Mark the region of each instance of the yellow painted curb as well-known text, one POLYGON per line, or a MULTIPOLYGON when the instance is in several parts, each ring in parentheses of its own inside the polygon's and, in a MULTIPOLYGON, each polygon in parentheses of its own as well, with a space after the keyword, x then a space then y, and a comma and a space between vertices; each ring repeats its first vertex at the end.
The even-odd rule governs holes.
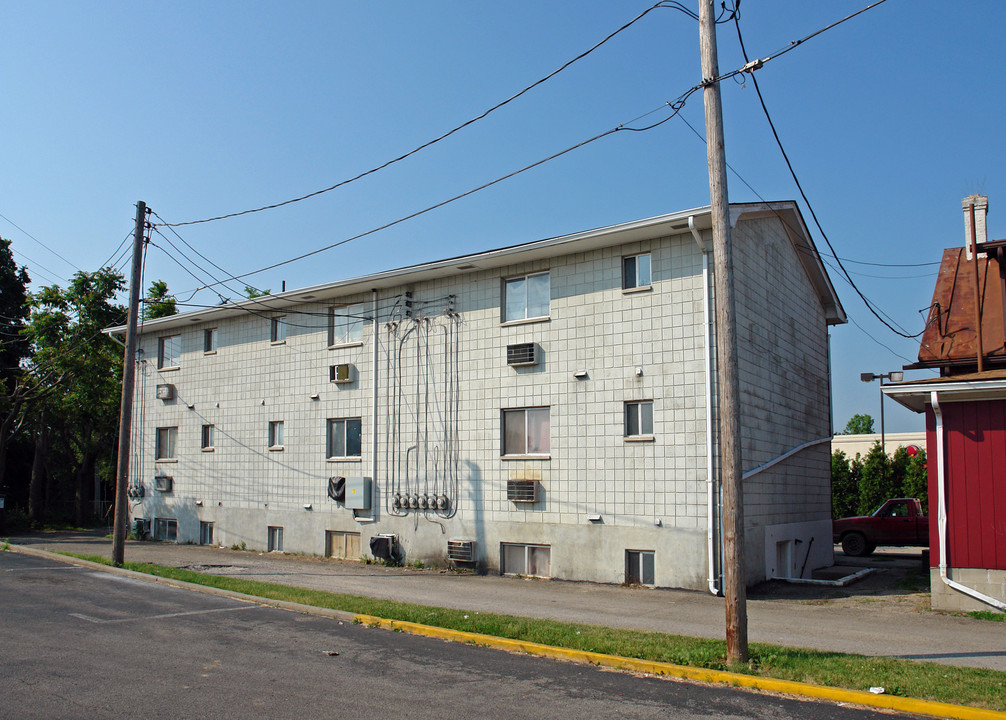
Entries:
POLYGON ((544 657, 711 683, 762 690, 925 715, 960 720, 1006 720, 1006 713, 991 710, 888 695, 878 695, 870 693, 720 671, 563 648, 475 633, 357 614, 353 620, 364 625, 459 642, 469 643, 544 657))

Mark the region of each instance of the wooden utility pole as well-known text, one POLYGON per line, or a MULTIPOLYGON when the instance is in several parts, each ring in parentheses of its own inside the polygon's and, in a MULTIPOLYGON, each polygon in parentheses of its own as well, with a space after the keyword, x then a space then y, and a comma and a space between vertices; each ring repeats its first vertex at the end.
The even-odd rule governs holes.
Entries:
POLYGON ((142 259, 147 207, 143 201, 138 201, 137 206, 134 235, 126 343, 124 353, 117 462, 112 557, 113 565, 123 566, 127 516, 126 499, 127 495, 134 382, 135 378, 138 310, 140 293, 142 259))
POLYGON ((724 589, 726 618, 727 663, 748 662, 748 652, 744 544, 743 488, 741 482, 741 450, 735 309, 725 153, 719 83, 714 81, 719 74, 716 41, 714 0, 699 0, 701 68, 704 85, 704 99, 713 239, 714 281, 719 403, 719 440, 722 480, 722 520, 724 551, 724 589))

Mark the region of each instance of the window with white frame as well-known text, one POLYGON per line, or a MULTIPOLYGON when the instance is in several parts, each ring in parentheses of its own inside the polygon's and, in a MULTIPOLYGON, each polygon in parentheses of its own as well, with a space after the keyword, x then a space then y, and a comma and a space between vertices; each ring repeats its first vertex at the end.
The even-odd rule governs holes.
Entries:
POLYGON ((155 518, 154 523, 154 539, 160 540, 173 541, 177 541, 177 520, 169 518, 155 518))
POLYGON ((211 424, 202 425, 201 434, 201 449, 209 451, 214 449, 215 433, 215 427, 211 424))
POLYGON ((160 461, 176 460, 177 425, 173 427, 161 427, 156 429, 155 442, 155 460, 160 461))
POLYGON ((217 329, 215 328, 204 329, 203 336, 204 353, 215 353, 217 349, 217 329))
POLYGON ((550 577, 550 545, 540 545, 501 543, 501 550, 500 565, 502 574, 523 575, 537 577, 550 577))
POLYGON ((277 343, 285 342, 287 334, 287 325, 285 316, 271 317, 270 330, 270 342, 277 343))
POLYGON ((654 585, 654 552, 643 550, 626 550, 625 555, 626 561, 625 582, 630 585, 654 585))
POLYGON ((540 318, 547 318, 549 314, 550 292, 550 276, 548 271, 508 279, 504 281, 504 305, 503 322, 509 322, 540 318))
POLYGON ((282 449, 284 445, 284 421, 270 421, 268 428, 268 444, 270 450, 275 450, 282 449))
POLYGON ((361 557, 361 536, 359 532, 330 531, 326 531, 326 556, 334 558, 343 558, 356 559, 361 557))
POLYGON ((178 367, 180 362, 180 335, 174 335, 172 336, 162 337, 158 339, 158 369, 178 367))
POLYGON ((502 456, 548 455, 550 451, 550 407, 533 407, 530 408, 506 409, 502 411, 502 456))
POLYGON ((626 438, 653 437, 653 401, 646 400, 625 402, 624 407, 624 435, 626 438))
POLYGON ((283 552, 283 532, 284 528, 280 526, 268 526, 267 543, 267 550, 270 552, 283 552))
POLYGON ((623 257, 622 261, 623 277, 623 289, 645 288, 651 286, 651 258, 649 253, 643 253, 638 255, 623 257))
POLYGON ((354 458, 362 458, 362 423, 361 418, 341 418, 339 419, 328 419, 327 424, 326 455, 327 459, 354 458))
POLYGON ((362 303, 330 308, 328 319, 328 346, 335 346, 362 342, 363 338, 364 314, 365 309, 362 303))

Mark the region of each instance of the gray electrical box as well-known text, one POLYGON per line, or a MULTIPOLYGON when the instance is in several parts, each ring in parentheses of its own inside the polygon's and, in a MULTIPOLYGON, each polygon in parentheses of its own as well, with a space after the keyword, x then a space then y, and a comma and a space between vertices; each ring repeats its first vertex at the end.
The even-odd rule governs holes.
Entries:
POLYGON ((371 478, 367 477, 347 477, 345 485, 345 506, 348 509, 361 510, 369 510, 371 506, 371 478))

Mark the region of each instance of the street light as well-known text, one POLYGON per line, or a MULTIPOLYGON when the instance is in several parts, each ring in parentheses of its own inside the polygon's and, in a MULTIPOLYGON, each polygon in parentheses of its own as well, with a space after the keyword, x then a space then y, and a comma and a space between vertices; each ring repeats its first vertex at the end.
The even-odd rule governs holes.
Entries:
POLYGON ((884 419, 884 396, 882 390, 884 380, 886 379, 892 382, 901 382, 903 379, 903 372, 899 371, 892 371, 885 374, 861 373, 861 381, 866 382, 871 382, 875 380, 880 380, 880 416, 881 438, 881 445, 886 454, 884 419))

